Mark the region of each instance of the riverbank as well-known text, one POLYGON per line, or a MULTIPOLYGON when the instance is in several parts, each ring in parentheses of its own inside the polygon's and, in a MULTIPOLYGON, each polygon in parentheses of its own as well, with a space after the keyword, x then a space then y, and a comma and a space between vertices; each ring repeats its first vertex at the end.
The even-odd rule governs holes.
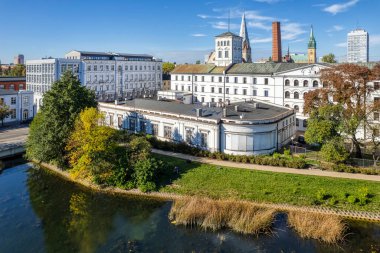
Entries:
MULTIPOLYGON (((75 180, 70 176, 68 172, 61 170, 55 166, 45 163, 37 163, 43 168, 47 169, 66 180, 71 181, 88 188, 102 193, 112 194, 135 195, 145 197, 171 201, 186 198, 190 195, 191 196, 205 197, 205 191, 201 194, 182 194, 181 191, 176 191, 181 187, 178 187, 178 181, 174 181, 171 186, 164 187, 158 192, 144 193, 138 190, 128 190, 112 187, 101 187, 91 182, 83 180, 75 180)), ((228 199, 243 202, 253 203, 259 207, 276 209, 279 212, 289 212, 293 211, 298 212, 306 212, 322 214, 333 215, 346 219, 355 219, 380 222, 380 213, 375 212, 348 210, 341 210, 334 208, 325 207, 305 206, 283 203, 286 201, 274 203, 267 203, 270 201, 256 201, 250 200, 233 198, 233 191, 231 195, 219 199, 228 199)), ((184 168, 183 164, 187 164, 185 160, 174 161, 180 167, 184 168)), ((205 183, 198 185, 193 185, 201 191, 205 184, 205 183)), ((211 170, 222 170, 218 168, 211 168, 211 170)), ((190 164, 193 167, 198 165, 194 164, 190 164)), ((173 162, 173 158, 166 158, 171 160, 173 162)), ((201 170, 205 170, 204 166, 201 170)), ((212 177, 208 177, 208 179, 212 179, 212 177)), ((310 179, 309 182, 314 181, 310 179)), ((226 167, 221 169, 227 169, 226 167)))

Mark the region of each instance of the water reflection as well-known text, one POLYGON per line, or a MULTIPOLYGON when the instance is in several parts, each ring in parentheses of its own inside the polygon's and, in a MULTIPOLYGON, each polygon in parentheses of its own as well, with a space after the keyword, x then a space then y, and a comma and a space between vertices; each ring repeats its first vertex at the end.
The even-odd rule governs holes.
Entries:
POLYGON ((262 235, 258 237, 240 235, 227 230, 216 232, 209 232, 194 228, 177 227, 169 222, 167 216, 172 203, 148 199, 106 195, 89 191, 43 170, 31 169, 26 173, 28 166, 3 172, 0 178, 0 234, 8 233, 6 239, 0 235, 0 252, 81 252, 85 253, 100 252, 253 252, 368 252, 378 252, 380 245, 380 226, 368 223, 357 222, 353 224, 352 234, 348 236, 349 242, 338 246, 327 245, 314 240, 303 240, 287 227, 285 214, 277 215, 272 235, 262 235))

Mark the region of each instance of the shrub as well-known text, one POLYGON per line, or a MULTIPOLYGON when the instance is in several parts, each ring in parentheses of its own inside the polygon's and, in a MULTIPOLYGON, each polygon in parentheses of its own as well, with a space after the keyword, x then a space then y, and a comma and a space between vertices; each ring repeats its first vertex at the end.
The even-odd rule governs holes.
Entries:
POLYGON ((341 163, 345 162, 348 158, 349 154, 346 150, 342 139, 340 138, 335 138, 323 144, 321 151, 322 158, 329 162, 336 163, 341 163))
POLYGON ((353 204, 355 204, 358 200, 355 196, 351 195, 350 196, 349 195, 347 199, 348 203, 353 204))
POLYGON ((156 189, 156 183, 157 175, 159 174, 160 170, 161 167, 165 167, 164 163, 161 161, 157 160, 153 158, 148 158, 150 159, 140 160, 135 163, 134 174, 133 176, 137 187, 142 191, 144 192, 148 191, 152 191, 156 189))
POLYGON ((324 189, 320 189, 317 193, 317 200, 319 201, 323 201, 328 199, 332 196, 331 195, 327 193, 324 189))
POLYGON ((368 189, 367 187, 363 187, 358 189, 358 196, 359 204, 362 205, 366 205, 368 203, 370 194, 369 195, 368 189))
POLYGON ((291 156, 291 154, 290 149, 286 149, 285 147, 284 151, 284 155, 287 156, 291 156))

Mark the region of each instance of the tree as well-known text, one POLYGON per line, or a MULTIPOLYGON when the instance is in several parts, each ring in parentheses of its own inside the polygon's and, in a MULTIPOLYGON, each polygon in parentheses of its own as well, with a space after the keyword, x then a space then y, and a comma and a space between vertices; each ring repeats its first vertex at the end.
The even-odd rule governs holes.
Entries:
POLYGON ((380 157, 380 139, 378 135, 380 130, 380 126, 377 124, 370 124, 368 121, 367 129, 368 127, 370 137, 370 141, 368 146, 372 156, 374 164, 374 166, 377 166, 377 162, 379 161, 380 157))
POLYGON ((9 105, 8 107, 2 99, 0 101, 0 119, 2 123, 2 127, 4 124, 4 119, 10 115, 11 113, 11 109, 10 111, 9 105))
POLYGON ((338 105, 341 109, 338 116, 339 120, 338 133, 351 142, 351 153, 356 153, 356 157, 361 157, 361 144, 357 137, 358 130, 362 127, 364 127, 369 115, 380 108, 380 104, 368 103, 367 98, 373 91, 373 86, 369 85, 369 82, 376 79, 377 72, 371 71, 369 68, 352 64, 344 64, 321 70, 321 79, 325 87, 310 92, 305 95, 304 113, 312 115, 319 107, 330 105, 338 105))
POLYGON ((18 64, 12 68, 10 72, 10 75, 13 76, 19 77, 21 76, 25 76, 26 74, 26 70, 25 65, 21 64, 18 64))
POLYGON ((70 136, 66 147, 68 160, 71 167, 71 174, 76 178, 92 179, 91 180, 102 184, 107 182, 112 177, 114 169, 117 164, 115 161, 118 147, 116 140, 117 130, 114 129, 107 126, 100 125, 98 124, 104 122, 104 116, 95 108, 86 108, 79 115, 72 133, 70 136))
POLYGON ((323 56, 322 58, 322 62, 329 63, 335 63, 337 62, 335 58, 335 55, 331 53, 328 54, 323 56))
POLYGON ((198 60, 197 59, 196 64, 200 65, 198 64, 201 64, 201 62, 202 61, 198 60))
POLYGON ((96 107, 97 103, 93 92, 82 86, 78 79, 70 72, 65 72, 59 81, 53 83, 51 90, 45 93, 43 99, 43 103, 37 115, 31 124, 29 134, 26 145, 26 153, 28 158, 46 162, 50 162, 55 163, 62 167, 67 166, 66 153, 65 148, 69 137, 74 128, 77 115, 84 109, 88 107, 96 107))
POLYGON ((326 161, 334 163, 342 163, 346 161, 348 159, 349 155, 345 148, 343 139, 339 137, 336 137, 326 142, 322 147, 321 152, 322 156, 326 161))
POLYGON ((164 74, 168 74, 175 68, 175 64, 168 62, 164 62, 162 65, 162 70, 164 74))

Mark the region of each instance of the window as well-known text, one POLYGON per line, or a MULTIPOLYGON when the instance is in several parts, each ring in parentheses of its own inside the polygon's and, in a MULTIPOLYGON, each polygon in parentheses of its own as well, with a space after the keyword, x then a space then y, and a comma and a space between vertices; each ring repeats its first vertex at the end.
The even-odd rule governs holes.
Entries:
POLYGON ((14 84, 10 84, 10 90, 14 90, 15 89, 15 85, 14 84))
POLYGON ((215 102, 215 98, 211 98, 211 102, 214 103, 215 102))
POLYGON ((178 90, 178 85, 175 85, 175 90, 178 90))
POLYGON ((158 136, 158 124, 152 124, 151 127, 152 131, 152 135, 157 136, 158 136))
POLYGON ((253 78, 253 84, 257 84, 257 78, 253 78))
POLYGON ((313 87, 318 87, 318 81, 314 80, 313 83, 313 87))
POLYGON ((253 151, 253 136, 251 135, 228 134, 225 135, 226 150, 245 151, 253 151))
POLYGON ((24 109, 23 112, 23 116, 22 120, 24 120, 24 121, 28 119, 29 118, 29 114, 27 109, 24 109))
POLYGON ((198 79, 196 75, 194 78, 194 81, 198 81, 198 79))
POLYGON ((303 87, 308 87, 308 82, 309 81, 305 80, 303 82, 303 87))
POLYGON ((214 82, 214 77, 212 75, 211 80, 211 82, 214 82))
POLYGON ((197 92, 197 86, 195 86, 194 89, 195 92, 197 92))
POLYGON ((204 92, 205 88, 203 85, 201 88, 201 92, 204 92))
POLYGON ((306 128, 307 126, 307 120, 305 120, 307 119, 303 120, 303 127, 306 128))
POLYGON ((219 93, 223 93, 222 88, 219 88, 219 93))
POLYGON ((257 90, 253 90, 253 96, 257 96, 257 90))
POLYGON ((200 146, 204 148, 207 148, 208 144, 207 140, 208 138, 208 134, 204 132, 201 132, 200 137, 200 146))
POLYGON ((264 84, 267 85, 268 85, 268 78, 264 78, 264 84))
POLYGON ((238 89, 236 87, 234 90, 234 94, 237 95, 238 93, 238 89))
POLYGON ((243 95, 247 95, 247 89, 243 89, 243 95))
POLYGON ((192 144, 193 140, 193 129, 191 128, 186 128, 185 136, 185 140, 188 144, 192 144))
POLYGON ((222 58, 222 51, 218 51, 218 58, 222 58))
POLYGON ((285 107, 289 108, 290 107, 289 104, 285 104, 285 107))
POLYGON ((290 82, 287 78, 285 81, 285 86, 290 86, 290 82))
POLYGON ((184 86, 181 86, 181 91, 184 91, 184 86))
POLYGON ((27 96, 23 96, 23 106, 25 107, 29 106, 29 97, 27 96))
POLYGON ((201 78, 202 83, 203 82, 205 81, 205 77, 203 75, 201 78))
POLYGON ((188 76, 188 81, 191 81, 191 76, 188 76))
POLYGON ((140 132, 145 133, 146 133, 146 122, 144 121, 140 121, 140 132))
POLYGON ((226 88, 226 94, 229 94, 229 88, 226 88))
POLYGON ((202 103, 205 102, 205 98, 203 97, 201 97, 201 101, 202 103))
POLYGON ((294 80, 294 86, 299 86, 299 81, 298 80, 294 80))
POLYGON ((218 78, 220 83, 222 82, 222 77, 220 77, 218 78))
POLYGON ((374 112, 373 120, 379 121, 379 113, 378 112, 374 112))
POLYGON ((5 87, 4 83, 3 85, 2 83, 0 86, 0 89, 4 89, 5 87))
POLYGON ((247 81, 246 77, 243 77, 243 83, 246 84, 247 82, 247 81))
POLYGON ((298 92, 294 92, 294 99, 299 99, 299 93, 298 92))
POLYGON ((290 98, 290 93, 291 92, 287 91, 285 93, 285 98, 290 98))
POLYGON ((299 106, 298 105, 294 105, 294 110, 297 112, 299 112, 299 106))
POLYGON ((16 104, 16 97, 11 97, 11 103, 12 105, 16 104))
POLYGON ((19 84, 19 90, 24 90, 24 84, 19 84))
POLYGON ((298 128, 299 124, 299 120, 300 119, 296 118, 296 125, 298 128))
POLYGON ((136 119, 134 118, 129 118, 129 130, 134 131, 135 131, 136 127, 136 119))
POLYGON ((236 76, 234 79, 234 83, 238 83, 238 78, 236 76))
POLYGON ((211 87, 211 93, 214 93, 215 92, 215 88, 213 87, 211 87))
POLYGON ((188 86, 188 91, 191 91, 191 86, 188 86))
POLYGON ((264 96, 267 97, 269 96, 269 91, 268 90, 264 90, 264 96))
POLYGON ((229 51, 225 51, 225 58, 229 58, 229 51))
POLYGON ((164 138, 171 139, 172 137, 172 127, 170 126, 164 126, 164 138))
POLYGON ((380 88, 380 82, 374 82, 374 90, 379 90, 380 88))
POLYGON ((229 83, 229 77, 225 77, 225 82, 228 83, 229 83))
POLYGON ((10 114, 11 119, 16 119, 16 109, 11 109, 10 114))

